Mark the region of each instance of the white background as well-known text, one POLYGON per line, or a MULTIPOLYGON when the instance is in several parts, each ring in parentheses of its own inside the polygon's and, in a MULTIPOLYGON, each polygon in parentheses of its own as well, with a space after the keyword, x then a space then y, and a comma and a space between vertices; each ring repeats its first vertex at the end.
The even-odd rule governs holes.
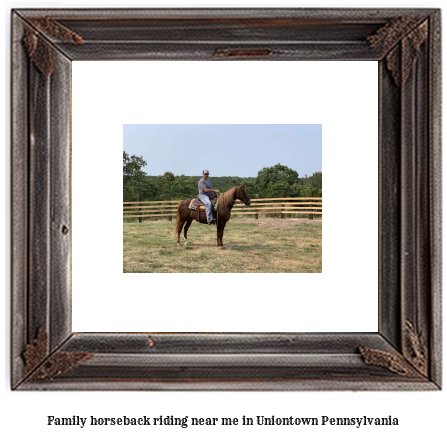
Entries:
MULTIPOLYGON (((323 415, 348 417, 361 416, 385 416, 392 415, 399 418, 400 426, 391 428, 317 427, 304 429, 292 427, 243 430, 239 428, 231 428, 230 433, 240 436, 292 436, 321 437, 325 436, 342 437, 359 436, 363 437, 428 436, 446 436, 445 409, 447 398, 444 391, 420 393, 416 392, 366 393, 362 392, 312 393, 295 392, 287 393, 276 392, 262 393, 220 393, 216 392, 186 393, 171 392, 167 393, 103 392, 86 393, 68 392, 32 393, 10 392, 9 387, 9 348, 10 328, 9 305, 9 215, 7 211, 1 218, 2 228, 6 237, 5 262, 2 266, 2 276, 5 280, 5 297, 1 315, 4 332, 2 339, 2 376, 3 386, 0 410, 1 419, 0 426, 3 436, 21 436, 27 435, 53 437, 96 437, 101 432, 110 437, 121 437, 125 434, 134 437, 161 436, 228 436, 229 431, 225 428, 182 429, 178 428, 153 429, 137 428, 80 429, 76 427, 46 427, 46 415, 52 415, 68 417, 73 415, 90 416, 123 416, 158 415, 221 416, 234 417, 264 415, 289 416, 319 416, 323 415)), ((5 190, 1 190, 7 204, 9 194, 9 152, 7 147, 9 139, 9 77, 7 71, 9 64, 9 8, 14 7, 38 7, 73 6, 74 3, 16 3, 6 3, 3 17, 5 42, 2 70, 6 92, 4 98, 5 117, 0 120, 2 130, 5 134, 5 190)), ((441 7, 441 1, 428 3, 395 0, 392 5, 384 1, 372 4, 361 2, 354 4, 337 6, 412 6, 441 7)), ((318 6, 334 6, 338 3, 328 1, 318 6)), ((317 6, 296 3, 285 6, 317 6)), ((260 4, 246 1, 245 5, 256 6, 260 4)), ((148 0, 143 3, 148 6, 152 3, 148 0)), ((190 6, 188 2, 176 4, 190 6)), ((78 6, 94 6, 79 3, 78 6)), ((201 5, 214 4, 209 1, 201 5)))
MULTIPOLYGON (((378 125, 378 62, 187 62, 75 62, 73 66, 73 175, 72 179, 73 207, 73 330, 77 331, 272 332, 376 332, 378 328, 378 125), (122 177, 123 123, 180 124, 222 123, 269 124, 323 124, 324 217, 323 224, 323 274, 122 274, 122 177), (214 287, 189 288, 185 294, 185 286, 204 281, 214 287)), ((144 158, 151 161, 149 149, 144 158)), ((252 150, 256 154, 256 145, 248 145, 252 150)))

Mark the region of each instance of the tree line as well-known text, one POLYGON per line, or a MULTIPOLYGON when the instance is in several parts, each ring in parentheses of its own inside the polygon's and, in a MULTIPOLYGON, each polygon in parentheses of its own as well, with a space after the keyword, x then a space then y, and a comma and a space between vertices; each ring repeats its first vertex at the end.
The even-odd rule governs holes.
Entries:
MULTIPOLYGON (((322 196, 322 172, 315 172, 310 176, 299 177, 298 172, 284 165, 278 164, 270 167, 266 167, 259 171, 257 177, 240 177, 236 176, 220 177, 210 177, 213 187, 223 192, 237 185, 244 184, 247 193, 251 198, 258 194, 259 198, 296 197, 322 196)), ((160 200, 194 198, 198 196, 198 182, 202 176, 175 175, 171 172, 166 172, 162 175, 156 176, 149 176, 141 169, 148 164, 143 158, 123 152, 123 202, 139 201, 155 201, 160 200)))

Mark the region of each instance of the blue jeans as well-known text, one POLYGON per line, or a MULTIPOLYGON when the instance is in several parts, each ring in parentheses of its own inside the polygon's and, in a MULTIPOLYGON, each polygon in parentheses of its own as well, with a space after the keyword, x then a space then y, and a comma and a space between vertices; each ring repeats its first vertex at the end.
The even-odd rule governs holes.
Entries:
POLYGON ((211 201, 210 201, 208 196, 206 195, 200 194, 198 197, 198 199, 204 203, 206 207, 206 210, 207 222, 210 222, 211 218, 211 212, 212 206, 211 201))

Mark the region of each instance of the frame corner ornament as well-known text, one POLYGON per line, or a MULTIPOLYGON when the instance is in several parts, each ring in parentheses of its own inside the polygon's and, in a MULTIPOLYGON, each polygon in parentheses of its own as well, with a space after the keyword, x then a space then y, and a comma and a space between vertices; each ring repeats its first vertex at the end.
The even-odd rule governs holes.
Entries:
POLYGON ((32 18, 28 19, 29 24, 26 26, 22 41, 28 56, 39 71, 46 77, 50 77, 53 73, 55 64, 54 59, 53 49, 50 44, 40 33, 47 36, 61 41, 73 43, 79 45, 84 45, 85 41, 81 36, 62 25, 57 20, 45 17, 43 18, 32 18))
POLYGON ((50 380, 63 375, 77 368, 81 363, 90 359, 95 355, 93 353, 79 352, 56 352, 45 360, 30 376, 29 380, 45 380, 50 379, 50 380))
POLYGON ((424 342, 424 338, 411 321, 407 320, 405 326, 405 338, 407 342, 407 358, 418 371, 425 376, 428 376, 427 345, 424 342))
POLYGON ((23 358, 25 363, 25 369, 27 373, 31 372, 33 370, 44 360, 48 353, 48 334, 44 328, 40 327, 38 330, 36 338, 30 343, 26 345, 25 350, 23 354, 23 358))
POLYGON ((67 373, 72 370, 78 367, 79 364, 93 357, 94 353, 76 352, 58 352, 48 355, 48 335, 45 329, 40 326, 37 336, 32 343, 26 345, 23 355, 26 373, 29 375, 29 380, 41 380, 52 379, 67 373))
POLYGON ((405 84, 409 77, 414 65, 414 62, 418 55, 422 44, 427 40, 429 30, 428 19, 419 24, 419 19, 412 17, 399 17, 401 18, 392 20, 374 34, 367 37, 367 41, 371 48, 375 49, 381 53, 385 53, 386 65, 392 76, 397 86, 401 86, 405 84))
POLYGON ((363 346, 359 346, 359 350, 366 365, 370 365, 384 367, 390 371, 403 377, 414 379, 422 379, 423 377, 402 355, 395 353, 388 352, 363 346))

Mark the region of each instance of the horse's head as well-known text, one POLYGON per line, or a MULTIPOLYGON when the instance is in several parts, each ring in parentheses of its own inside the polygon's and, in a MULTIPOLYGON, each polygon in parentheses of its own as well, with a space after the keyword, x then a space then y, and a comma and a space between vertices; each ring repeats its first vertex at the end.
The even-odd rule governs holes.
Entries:
POLYGON ((237 187, 235 192, 236 194, 236 198, 238 199, 246 205, 250 205, 251 202, 250 199, 246 193, 244 187, 243 183, 241 186, 237 187))

